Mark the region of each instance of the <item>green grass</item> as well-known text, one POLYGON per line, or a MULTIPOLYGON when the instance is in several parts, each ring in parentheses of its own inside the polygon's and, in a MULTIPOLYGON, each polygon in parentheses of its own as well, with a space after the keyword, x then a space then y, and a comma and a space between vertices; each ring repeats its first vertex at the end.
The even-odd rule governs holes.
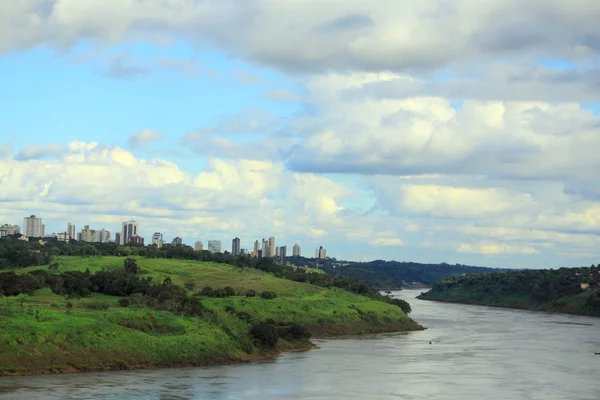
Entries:
MULTIPOLYGON (((0 374, 112 369, 160 366, 209 365, 256 359, 265 355, 265 351, 254 346, 248 334, 251 324, 227 311, 226 307, 233 307, 235 311, 249 313, 254 322, 272 319, 282 322, 296 322, 309 328, 313 334, 319 336, 421 329, 418 325, 408 317, 397 307, 338 289, 326 289, 312 285, 276 278, 271 274, 251 269, 240 269, 229 265, 178 260, 137 258, 142 274, 152 276, 157 283, 169 276, 175 284, 194 282, 196 292, 207 286, 219 288, 231 285, 239 294, 251 289, 260 292, 267 290, 277 292, 278 298, 271 300, 238 296, 222 299, 206 298, 202 301, 212 313, 210 318, 187 318, 170 313, 132 306, 125 308, 118 306, 119 297, 94 294, 87 298, 69 299, 54 294, 48 289, 39 290, 32 296, 0 297, 0 374)), ((89 269, 93 273, 98 270, 123 268, 123 257, 59 257, 60 272, 89 269)), ((300 347, 308 348, 308 343, 288 343, 280 341, 277 351, 300 347)), ((17 273, 25 273, 48 266, 19 269, 17 273)))
MULTIPOLYGON (((206 285, 215 288, 222 288, 226 286, 232 286, 239 294, 251 288, 259 292, 269 290, 284 296, 302 289, 309 293, 314 293, 322 289, 309 284, 295 282, 276 278, 271 274, 252 269, 241 269, 230 265, 217 263, 167 259, 152 259, 140 257, 134 257, 141 268, 141 276, 149 275, 159 282, 163 280, 168 276, 176 284, 182 285, 187 281, 195 281, 197 291, 206 285)), ((91 257, 59 257, 60 272, 73 271, 84 271, 87 267, 93 273, 100 270, 122 269, 124 257, 91 257)), ((40 269, 47 269, 48 266, 22 268, 16 272, 25 273, 40 269)))

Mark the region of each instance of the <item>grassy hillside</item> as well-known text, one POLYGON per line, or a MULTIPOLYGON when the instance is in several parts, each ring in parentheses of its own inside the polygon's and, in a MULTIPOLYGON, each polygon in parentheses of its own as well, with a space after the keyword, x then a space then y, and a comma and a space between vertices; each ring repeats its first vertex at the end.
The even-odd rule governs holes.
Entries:
MULTIPOLYGON (((276 292, 277 298, 272 300, 238 295, 225 298, 201 298, 207 311, 196 317, 188 317, 139 305, 119 306, 120 297, 93 293, 90 297, 68 298, 54 294, 48 288, 37 290, 34 294, 0 297, 0 374, 36 373, 83 370, 122 369, 157 366, 201 365, 244 361, 272 355, 283 350, 312 347, 308 340, 279 339, 275 348, 262 347, 248 332, 260 321, 273 320, 278 324, 294 322, 308 328, 313 335, 349 334, 421 329, 419 325, 405 315, 399 307, 338 289, 329 289, 277 278, 270 274, 251 269, 241 269, 229 265, 189 261, 137 258, 141 277, 151 276, 154 282, 161 282, 168 277, 174 283, 186 286, 189 292, 197 292, 205 286, 216 288, 233 287, 236 293, 242 294, 248 290, 276 292)), ((113 270, 123 269, 123 257, 64 257, 59 259, 60 269, 56 272, 113 270)), ((20 275, 40 269, 48 270, 47 265, 16 270, 20 275)))
POLYGON ((594 316, 600 316, 600 268, 592 266, 581 268, 563 268, 555 270, 523 270, 489 274, 463 276, 445 279, 436 283, 431 290, 419 296, 420 299, 463 303, 543 311, 558 312, 594 316))

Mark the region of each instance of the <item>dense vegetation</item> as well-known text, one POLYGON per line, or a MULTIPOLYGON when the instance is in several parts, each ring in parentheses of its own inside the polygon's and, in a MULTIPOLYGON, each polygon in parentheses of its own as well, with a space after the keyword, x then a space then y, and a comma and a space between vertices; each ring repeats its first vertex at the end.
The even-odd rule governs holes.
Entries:
POLYGON ((333 276, 354 279, 365 282, 379 289, 393 289, 417 285, 430 286, 440 279, 465 274, 475 274, 499 271, 502 270, 484 267, 476 267, 457 264, 453 265, 444 263, 438 264, 425 264, 410 262, 404 262, 377 260, 369 262, 346 262, 333 259, 321 260, 310 259, 302 257, 292 257, 288 260, 295 265, 300 266, 307 265, 313 267, 317 265, 323 271, 333 276))
POLYGON ((600 316, 600 265, 590 267, 535 270, 513 270, 505 272, 461 276, 444 279, 435 284, 430 291, 419 296, 420 299, 447 301, 505 307, 568 313, 595 316, 600 316))

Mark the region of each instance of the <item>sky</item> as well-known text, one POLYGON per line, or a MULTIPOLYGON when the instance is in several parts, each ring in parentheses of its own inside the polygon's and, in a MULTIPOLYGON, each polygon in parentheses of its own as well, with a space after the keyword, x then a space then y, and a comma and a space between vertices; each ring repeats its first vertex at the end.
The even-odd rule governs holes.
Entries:
POLYGON ((242 248, 251 248, 254 240, 275 236, 277 246, 299 244, 307 257, 319 246, 326 246, 328 256, 359 261, 378 259, 424 262, 442 262, 514 268, 552 268, 595 264, 600 262, 600 9, 598 0, 513 0, 341 1, 285 0, 19 0, 0 3, 0 223, 23 224, 23 217, 33 214, 43 218, 47 232, 65 232, 67 222, 118 232, 122 220, 136 219, 146 240, 161 231, 167 241, 178 235, 188 244, 216 238, 228 250, 233 237, 240 237, 242 248))

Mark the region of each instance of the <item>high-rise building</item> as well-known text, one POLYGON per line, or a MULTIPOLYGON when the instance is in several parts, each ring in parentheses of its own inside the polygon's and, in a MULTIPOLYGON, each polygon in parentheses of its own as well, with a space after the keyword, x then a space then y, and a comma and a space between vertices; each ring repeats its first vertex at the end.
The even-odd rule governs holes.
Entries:
POLYGON ((110 240, 110 231, 109 231, 105 229, 102 229, 97 231, 93 231, 95 235, 95 237, 94 241, 100 243, 108 243, 110 240))
POLYGON ((24 228, 25 236, 32 237, 44 237, 44 226, 41 218, 36 218, 35 214, 28 217, 24 217, 24 228))
POLYGON ((221 241, 219 240, 209 240, 208 243, 208 251, 210 251, 212 253, 220 253, 221 251, 221 241))
POLYGON ((70 239, 74 239, 76 238, 76 234, 75 225, 71 223, 68 223, 67 228, 67 234, 69 238, 70 239))
POLYGON ((153 244, 157 246, 157 248, 161 248, 163 244, 163 236, 161 233, 157 232, 155 232, 152 237, 152 244, 153 244))
POLYGON ((237 237, 235 237, 232 241, 232 255, 234 255, 235 256, 240 254, 240 239, 237 237))
POLYGON ((194 250, 197 251, 203 251, 203 245, 202 241, 196 241, 194 246, 194 250))
POLYGON ((279 246, 275 248, 275 256, 278 257, 279 257, 280 253, 280 248, 279 246))
POLYGON ((316 250, 316 258, 321 259, 326 259, 326 249, 321 246, 316 250))
POLYGON ((299 245, 297 244, 296 243, 293 247, 293 255, 294 257, 298 257, 301 256, 301 249, 299 245))
POLYGON ((4 224, 0 227, 0 237, 12 236, 12 235, 16 234, 20 234, 20 228, 18 225, 14 225, 4 224))
POLYGON ((269 251, 269 242, 265 239, 263 237, 262 242, 262 247, 260 255, 260 257, 268 257, 269 251))
POLYGON ((260 248, 260 244, 259 240, 256 240, 254 244, 254 253, 255 251, 257 255, 260 248))
POLYGON ((121 232, 117 232, 115 235, 115 243, 118 245, 122 245, 122 234, 121 232))
POLYGON ((269 257, 274 257, 275 253, 275 237, 271 237, 270 236, 268 245, 269 247, 269 251, 268 253, 269 257))
POLYGON ((129 243, 129 238, 133 236, 139 235, 139 225, 136 221, 132 220, 128 221, 126 221, 122 223, 121 235, 120 235, 122 243, 119 243, 125 245, 123 244, 129 243))
POLYGON ((286 261, 287 246, 281 246, 279 249, 279 257, 282 263, 286 261))
POLYGON ((56 234, 56 238, 59 242, 60 241, 68 243, 71 239, 71 238, 68 232, 64 232, 56 234))
POLYGON ((178 237, 175 237, 172 241, 172 245, 182 245, 183 243, 182 238, 178 237))
POLYGON ((79 240, 86 242, 93 242, 95 238, 93 232, 90 228, 89 225, 85 225, 81 232, 81 239, 79 240))

